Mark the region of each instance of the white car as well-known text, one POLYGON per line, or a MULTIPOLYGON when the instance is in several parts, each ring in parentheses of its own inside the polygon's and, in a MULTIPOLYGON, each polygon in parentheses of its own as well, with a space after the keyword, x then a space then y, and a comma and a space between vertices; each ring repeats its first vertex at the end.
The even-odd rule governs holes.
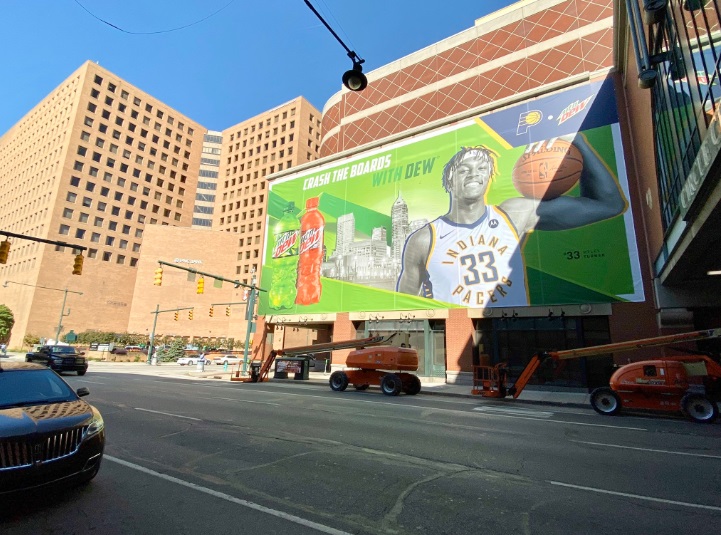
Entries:
POLYGON ((182 366, 187 365, 197 365, 198 361, 199 361, 200 357, 199 355, 193 355, 195 356, 190 356, 178 358, 176 362, 178 364, 182 366))
POLYGON ((212 360, 218 365, 223 365, 228 364, 229 366, 237 364, 241 362, 242 358, 236 355, 228 354, 227 355, 217 356, 212 360))

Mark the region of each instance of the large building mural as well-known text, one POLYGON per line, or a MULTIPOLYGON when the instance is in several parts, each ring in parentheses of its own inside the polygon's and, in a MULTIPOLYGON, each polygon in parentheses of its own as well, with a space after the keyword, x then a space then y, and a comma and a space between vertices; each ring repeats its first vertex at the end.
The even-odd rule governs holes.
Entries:
POLYGON ((260 314, 403 310, 460 307, 474 308, 639 301, 644 299, 613 87, 609 80, 580 86, 475 117, 270 182, 265 254, 261 277, 260 314))

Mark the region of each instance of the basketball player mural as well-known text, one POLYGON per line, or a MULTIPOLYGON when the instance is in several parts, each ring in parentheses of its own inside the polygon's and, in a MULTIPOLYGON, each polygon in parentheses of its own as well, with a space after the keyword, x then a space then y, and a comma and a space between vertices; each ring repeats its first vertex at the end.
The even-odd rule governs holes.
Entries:
MULTIPOLYGON (((484 146, 462 147, 443 168, 442 185, 451 197, 448 212, 420 228, 409 236, 404 247, 401 273, 397 282, 397 291, 426 297, 467 307, 520 306, 529 304, 522 251, 523 238, 534 229, 547 231, 572 229, 613 217, 625 212, 627 205, 619 186, 609 170, 587 143, 580 133, 570 143, 556 138, 529 146, 523 158, 538 152, 561 152, 576 155, 580 186, 580 197, 562 196, 559 192, 547 191, 535 194, 520 187, 514 169, 514 184, 526 196, 510 198, 495 206, 486 204, 485 195, 496 174, 496 154, 484 146)), ((570 190, 575 180, 562 191, 570 190)))

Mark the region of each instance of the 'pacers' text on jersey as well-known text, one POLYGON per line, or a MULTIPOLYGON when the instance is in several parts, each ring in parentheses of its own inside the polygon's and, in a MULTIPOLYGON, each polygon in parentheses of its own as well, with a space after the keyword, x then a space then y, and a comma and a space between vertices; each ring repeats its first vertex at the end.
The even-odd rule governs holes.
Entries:
POLYGON ((488 206, 485 214, 477 222, 467 225, 453 223, 442 217, 431 222, 432 244, 427 265, 428 278, 425 282, 425 293, 434 299, 474 308, 528 305, 525 273, 518 234, 505 213, 497 207, 488 206))

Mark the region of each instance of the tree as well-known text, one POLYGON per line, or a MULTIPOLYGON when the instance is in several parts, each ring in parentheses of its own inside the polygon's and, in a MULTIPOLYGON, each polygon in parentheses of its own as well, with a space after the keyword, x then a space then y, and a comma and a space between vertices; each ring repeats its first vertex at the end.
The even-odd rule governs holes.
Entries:
POLYGON ((172 362, 176 360, 181 357, 185 356, 185 343, 182 338, 178 338, 173 340, 168 347, 158 350, 158 358, 160 362, 172 362))
POLYGON ((10 337, 11 332, 15 322, 13 312, 5 305, 0 305, 0 343, 7 343, 10 337))

